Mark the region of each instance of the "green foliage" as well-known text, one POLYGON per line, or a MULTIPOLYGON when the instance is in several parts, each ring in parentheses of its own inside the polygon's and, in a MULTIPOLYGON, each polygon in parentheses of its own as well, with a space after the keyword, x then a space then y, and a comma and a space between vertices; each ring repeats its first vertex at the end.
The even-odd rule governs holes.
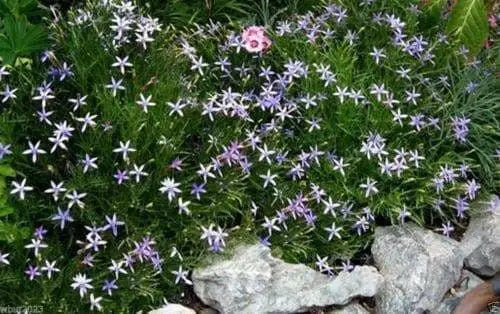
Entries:
POLYGON ((452 8, 451 17, 447 25, 447 32, 455 35, 458 40, 465 45, 466 45, 473 55, 477 54, 485 42, 488 36, 488 26, 486 9, 483 0, 459 0, 457 4, 452 8))
POLYGON ((429 7, 431 11, 436 11, 441 12, 445 7, 448 1, 446 0, 431 0, 427 6, 429 7))
POLYGON ((446 0, 434 0, 428 2, 423 8, 427 14, 421 15, 420 19, 423 25, 428 28, 439 25, 444 15, 448 1, 446 0))
POLYGON ((42 11, 38 5, 38 2, 35 0, 0 0, 0 15, 4 18, 11 16, 18 19, 24 16, 37 19, 42 15, 42 11))
POLYGON ((15 209, 10 203, 8 199, 8 195, 9 193, 6 184, 6 179, 9 177, 14 177, 16 174, 14 170, 9 166, 5 164, 1 164, 0 167, 0 220, 0 230, 0 242, 3 241, 11 242, 21 240, 27 238, 29 235, 29 229, 25 227, 20 227, 13 223, 8 221, 6 216, 14 213, 15 209))
POLYGON ((6 165, 0 165, 0 176, 13 177, 16 175, 15 171, 10 167, 6 165))
POLYGON ((166 23, 171 23, 177 26, 184 26, 190 23, 205 23, 211 20, 220 22, 239 21, 245 23, 254 23, 266 25, 271 25, 278 17, 296 14, 305 13, 322 2, 315 0, 251 0, 247 1, 235 0, 171 0, 167 1, 161 0, 144 0, 138 2, 146 6, 166 23))
POLYGON ((7 241, 5 242, 10 243, 21 240, 26 239, 30 236, 30 229, 26 227, 21 227, 13 223, 7 222, 0 220, 0 242, 3 241, 7 241))
POLYGON ((246 17, 252 8, 251 3, 247 3, 243 1, 233 0, 171 0, 169 1, 158 0, 154 1, 138 1, 145 5, 166 23, 170 23, 177 26, 184 26, 190 23, 205 23, 211 20, 227 22, 233 20, 246 17))
POLYGON ((48 43, 47 34, 43 27, 39 25, 34 25, 29 22, 26 16, 22 15, 17 17, 13 16, 7 16, 4 20, 3 26, 0 32, 0 56, 4 64, 14 65, 16 58, 21 57, 29 56, 34 53, 38 52, 47 47, 48 43))

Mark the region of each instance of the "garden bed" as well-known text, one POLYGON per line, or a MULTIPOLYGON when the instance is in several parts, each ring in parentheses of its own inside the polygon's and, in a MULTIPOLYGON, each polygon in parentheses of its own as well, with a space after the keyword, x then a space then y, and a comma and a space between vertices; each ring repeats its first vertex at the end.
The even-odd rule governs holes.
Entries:
POLYGON ((263 1, 258 15, 239 10, 234 21, 215 7, 206 12, 213 20, 196 23, 168 19, 155 7, 117 1, 92 1, 63 13, 52 7, 36 16, 6 18, 0 45, 0 104, 0 305, 38 305, 49 311, 77 312, 102 308, 108 313, 154 309, 167 300, 179 300, 194 271, 232 247, 259 242, 271 248, 274 256, 289 262, 312 266, 323 259, 323 275, 335 277, 351 264, 372 265, 371 245, 375 227, 412 223, 458 240, 466 229, 474 203, 498 189, 499 127, 500 94, 495 62, 496 16, 486 20, 486 8, 482 3, 470 8, 475 15, 464 18, 464 8, 452 9, 406 1, 388 2, 367 0, 311 6, 306 13, 277 11, 263 1), (478 30, 456 27, 466 19, 474 19, 478 30))

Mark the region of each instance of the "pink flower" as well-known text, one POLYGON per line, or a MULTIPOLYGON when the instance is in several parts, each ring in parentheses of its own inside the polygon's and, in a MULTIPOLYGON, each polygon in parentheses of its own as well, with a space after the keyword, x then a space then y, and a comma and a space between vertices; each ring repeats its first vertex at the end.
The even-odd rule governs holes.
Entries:
POLYGON ((242 37, 245 42, 248 41, 253 40, 251 39, 261 38, 265 36, 264 32, 264 28, 261 26, 248 26, 244 31, 242 35, 242 37))
POLYGON ((490 25, 491 28, 496 28, 497 26, 497 20, 496 16, 492 14, 492 15, 489 16, 488 21, 490 25))
POLYGON ((268 37, 264 35, 264 37, 262 39, 262 45, 265 47, 263 47, 265 51, 269 50, 271 47, 272 43, 270 39, 268 37))
POLYGON ((248 52, 254 53, 263 51, 267 51, 271 46, 271 40, 265 35, 263 26, 250 26, 243 31, 242 37, 245 48, 248 52))
POLYGON ((253 53, 262 51, 264 47, 262 44, 262 38, 256 37, 250 37, 243 43, 245 43, 245 47, 247 51, 253 53))

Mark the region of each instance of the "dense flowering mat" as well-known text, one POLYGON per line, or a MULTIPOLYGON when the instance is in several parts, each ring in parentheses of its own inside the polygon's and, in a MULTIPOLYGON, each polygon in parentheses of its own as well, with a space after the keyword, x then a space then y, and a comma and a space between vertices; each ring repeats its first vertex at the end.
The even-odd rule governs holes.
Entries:
POLYGON ((52 47, 32 63, 12 68, 1 66, 0 183, 9 187, 0 200, 5 206, 0 213, 0 303, 17 304, 28 302, 64 311, 140 309, 179 297, 183 284, 190 285, 189 272, 211 254, 222 253, 227 245, 260 240, 288 261, 306 263, 329 275, 352 268, 351 262, 362 263, 374 226, 412 221, 450 236, 466 222, 469 206, 482 190, 493 191, 498 150, 498 82, 491 63, 496 47, 485 48, 477 58, 445 36, 440 25, 430 26, 424 13, 412 2, 359 1, 321 6, 317 11, 265 26, 225 25, 213 22, 206 25, 191 25, 181 29, 161 24, 130 2, 104 1, 57 17, 50 27, 52 47))

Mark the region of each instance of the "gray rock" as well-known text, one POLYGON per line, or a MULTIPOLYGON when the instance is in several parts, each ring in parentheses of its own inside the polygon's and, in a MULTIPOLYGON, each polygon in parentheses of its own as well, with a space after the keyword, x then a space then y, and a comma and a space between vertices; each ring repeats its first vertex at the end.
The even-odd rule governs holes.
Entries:
POLYGON ((200 309, 199 314, 218 314, 218 311, 214 310, 216 309, 209 308, 205 308, 201 310, 200 309))
MULTIPOLYGON (((496 272, 500 271, 500 214, 484 212, 482 214, 471 218, 468 228, 461 242, 461 248, 464 252, 466 256, 464 262, 466 267, 477 274, 484 276, 493 276, 496 272)), ((496 202, 497 210, 494 212, 500 212, 500 202, 496 202)))
POLYGON ((168 304, 159 309, 158 309, 148 312, 148 314, 195 314, 197 313, 193 310, 189 308, 179 304, 168 304))
POLYGON ((443 300, 430 314, 450 314, 455 308, 466 293, 471 290, 475 287, 484 281, 478 277, 471 272, 466 270, 464 270, 460 280, 462 280, 458 286, 451 289, 451 291, 447 294, 443 300))
POLYGON ((456 283, 460 276, 463 260, 463 254, 456 241, 409 223, 404 226, 381 227, 376 229, 372 251, 376 265, 385 279, 384 283, 376 297, 377 313, 422 313, 427 310, 432 310, 439 304, 446 292, 456 283))
POLYGON ((229 260, 218 261, 207 267, 194 270, 192 278, 195 293, 206 304, 216 309, 223 314, 230 313, 251 313, 292 313, 305 311, 312 307, 334 305, 345 305, 354 297, 362 296, 369 297, 374 295, 382 284, 383 278, 374 267, 366 266, 356 267, 351 273, 341 272, 334 280, 304 265, 289 264, 271 256, 269 248, 259 244, 250 246, 244 246, 236 248, 233 257, 229 260))
POLYGON ((353 302, 343 307, 329 311, 325 314, 369 314, 371 313, 367 310, 357 302, 353 302))

